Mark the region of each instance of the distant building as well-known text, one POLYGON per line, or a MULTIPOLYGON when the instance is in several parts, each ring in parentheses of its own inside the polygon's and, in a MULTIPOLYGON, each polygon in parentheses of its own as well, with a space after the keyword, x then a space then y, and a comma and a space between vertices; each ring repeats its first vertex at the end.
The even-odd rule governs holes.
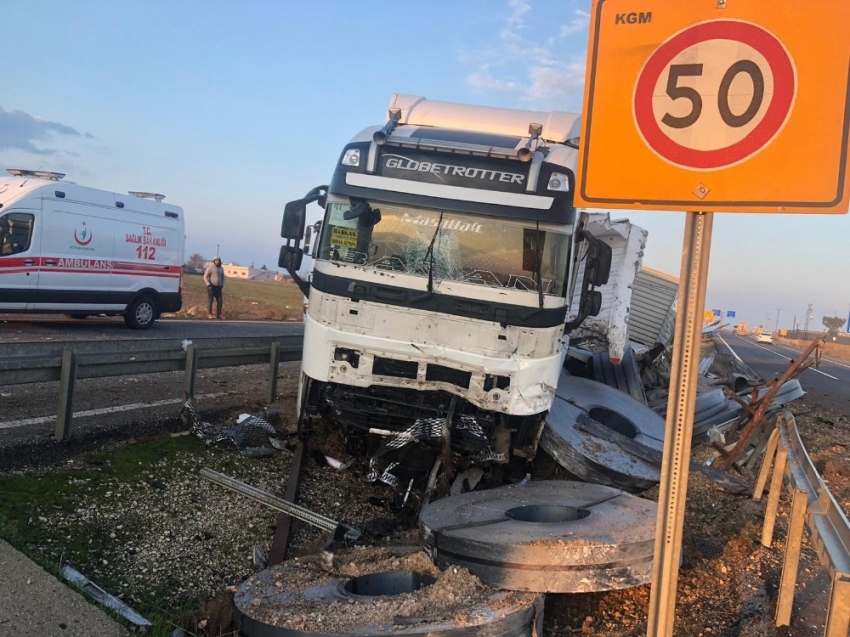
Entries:
POLYGON ((234 264, 223 264, 222 266, 226 278, 231 278, 246 279, 250 278, 250 268, 234 264))

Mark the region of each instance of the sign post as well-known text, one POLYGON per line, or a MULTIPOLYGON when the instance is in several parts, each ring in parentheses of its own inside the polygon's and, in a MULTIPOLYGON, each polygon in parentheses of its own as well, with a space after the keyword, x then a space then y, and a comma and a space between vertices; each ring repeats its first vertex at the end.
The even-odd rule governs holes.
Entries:
POLYGON ((768 9, 763 3, 722 0, 593 0, 575 198, 576 207, 686 211, 679 294, 661 475, 647 635, 654 637, 672 636, 696 392, 702 319, 712 322, 715 314, 704 307, 714 212, 811 213, 847 214, 850 201, 847 142, 850 137, 850 43, 845 26, 850 23, 850 1, 824 0, 815 9, 799 0, 775 0, 768 9))

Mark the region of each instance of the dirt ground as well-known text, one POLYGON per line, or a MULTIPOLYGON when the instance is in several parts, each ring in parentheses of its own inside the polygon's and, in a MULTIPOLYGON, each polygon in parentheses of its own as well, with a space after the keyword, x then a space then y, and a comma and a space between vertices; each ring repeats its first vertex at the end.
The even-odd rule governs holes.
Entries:
MULTIPOLYGON (((161 572, 164 583, 183 578, 180 602, 195 600, 198 609, 182 626, 198 635, 228 634, 230 597, 221 593, 223 585, 238 583, 259 570, 251 561, 251 547, 269 550, 277 514, 211 485, 198 485, 197 467, 212 464, 245 481, 282 496, 289 463, 287 452, 263 459, 241 459, 233 448, 204 448, 199 440, 185 466, 169 481, 167 489, 115 484, 113 490, 127 494, 121 506, 111 510, 108 503, 93 514, 82 501, 75 516, 55 521, 69 537, 95 518, 114 527, 116 511, 125 510, 129 496, 137 518, 133 536, 117 537, 115 552, 102 555, 102 564, 76 566, 93 577, 124 582, 127 601, 138 599, 132 587, 155 584, 161 572), (169 555, 165 566, 161 555, 169 555)), ((805 542, 790 629, 774 627, 774 616, 790 499, 783 495, 772 548, 759 544, 766 502, 729 494, 694 473, 690 474, 677 599, 675 635, 687 636, 822 636, 830 583, 812 548, 805 542)), ((365 464, 359 461, 343 472, 329 466, 323 455, 350 460, 334 432, 320 429, 305 467, 298 501, 302 505, 360 528, 368 544, 415 541, 415 520, 405 519, 392 510, 390 488, 364 482, 365 464)), ((638 636, 646 634, 649 585, 617 592, 546 596, 544 635, 638 636)), ((790 405, 808 452, 845 513, 850 509, 850 419, 840 403, 806 397, 790 405)), ((38 446, 12 447, 0 448, 0 475, 40 474, 88 467, 85 461, 59 455, 55 445, 49 454, 39 453, 38 446)), ((258 395, 265 369, 236 370, 225 380, 229 390, 247 397, 258 395)), ((314 554, 325 542, 322 532, 296 522, 290 556, 314 554)), ((282 395, 274 406, 283 416, 283 426, 291 425, 297 369, 288 367, 281 379, 282 395)), ((567 479, 571 478, 542 452, 527 468, 535 479, 567 479)), ((88 443, 65 447, 72 456, 99 447, 98 438, 120 446, 116 433, 97 428, 87 433, 88 443)), ((38 549, 44 558, 58 557, 64 550, 61 537, 38 549)), ((178 429, 175 419, 146 425, 145 434, 178 429)), ((694 449, 694 459, 705 461, 712 451, 700 445, 694 449)), ((657 499, 657 487, 641 496, 657 499)), ((216 418, 232 418, 236 413, 215 413, 216 418)), ((151 467, 151 485, 157 479, 156 468, 151 467)), ((744 473, 751 485, 756 476, 744 473)))

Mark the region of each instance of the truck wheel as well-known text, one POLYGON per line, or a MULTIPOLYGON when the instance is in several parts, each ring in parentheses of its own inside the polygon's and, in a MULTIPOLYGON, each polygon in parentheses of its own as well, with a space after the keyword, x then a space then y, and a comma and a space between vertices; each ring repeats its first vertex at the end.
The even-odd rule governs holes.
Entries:
POLYGON ((156 302, 149 296, 141 296, 133 300, 128 306, 124 315, 124 319, 127 326, 133 329, 147 329, 151 327, 155 321, 158 314, 156 302))
POLYGON ((87 313, 72 312, 72 313, 65 314, 70 318, 81 320, 88 318, 91 315, 87 313))

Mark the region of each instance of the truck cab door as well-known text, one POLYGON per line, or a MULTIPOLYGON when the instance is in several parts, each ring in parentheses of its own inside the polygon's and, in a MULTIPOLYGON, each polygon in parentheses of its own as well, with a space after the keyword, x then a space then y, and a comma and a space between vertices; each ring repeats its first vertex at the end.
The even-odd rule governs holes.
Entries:
POLYGON ((36 211, 23 209, 19 210, 11 209, 0 216, 0 310, 25 310, 33 308, 37 291, 40 266, 40 255, 36 211))

